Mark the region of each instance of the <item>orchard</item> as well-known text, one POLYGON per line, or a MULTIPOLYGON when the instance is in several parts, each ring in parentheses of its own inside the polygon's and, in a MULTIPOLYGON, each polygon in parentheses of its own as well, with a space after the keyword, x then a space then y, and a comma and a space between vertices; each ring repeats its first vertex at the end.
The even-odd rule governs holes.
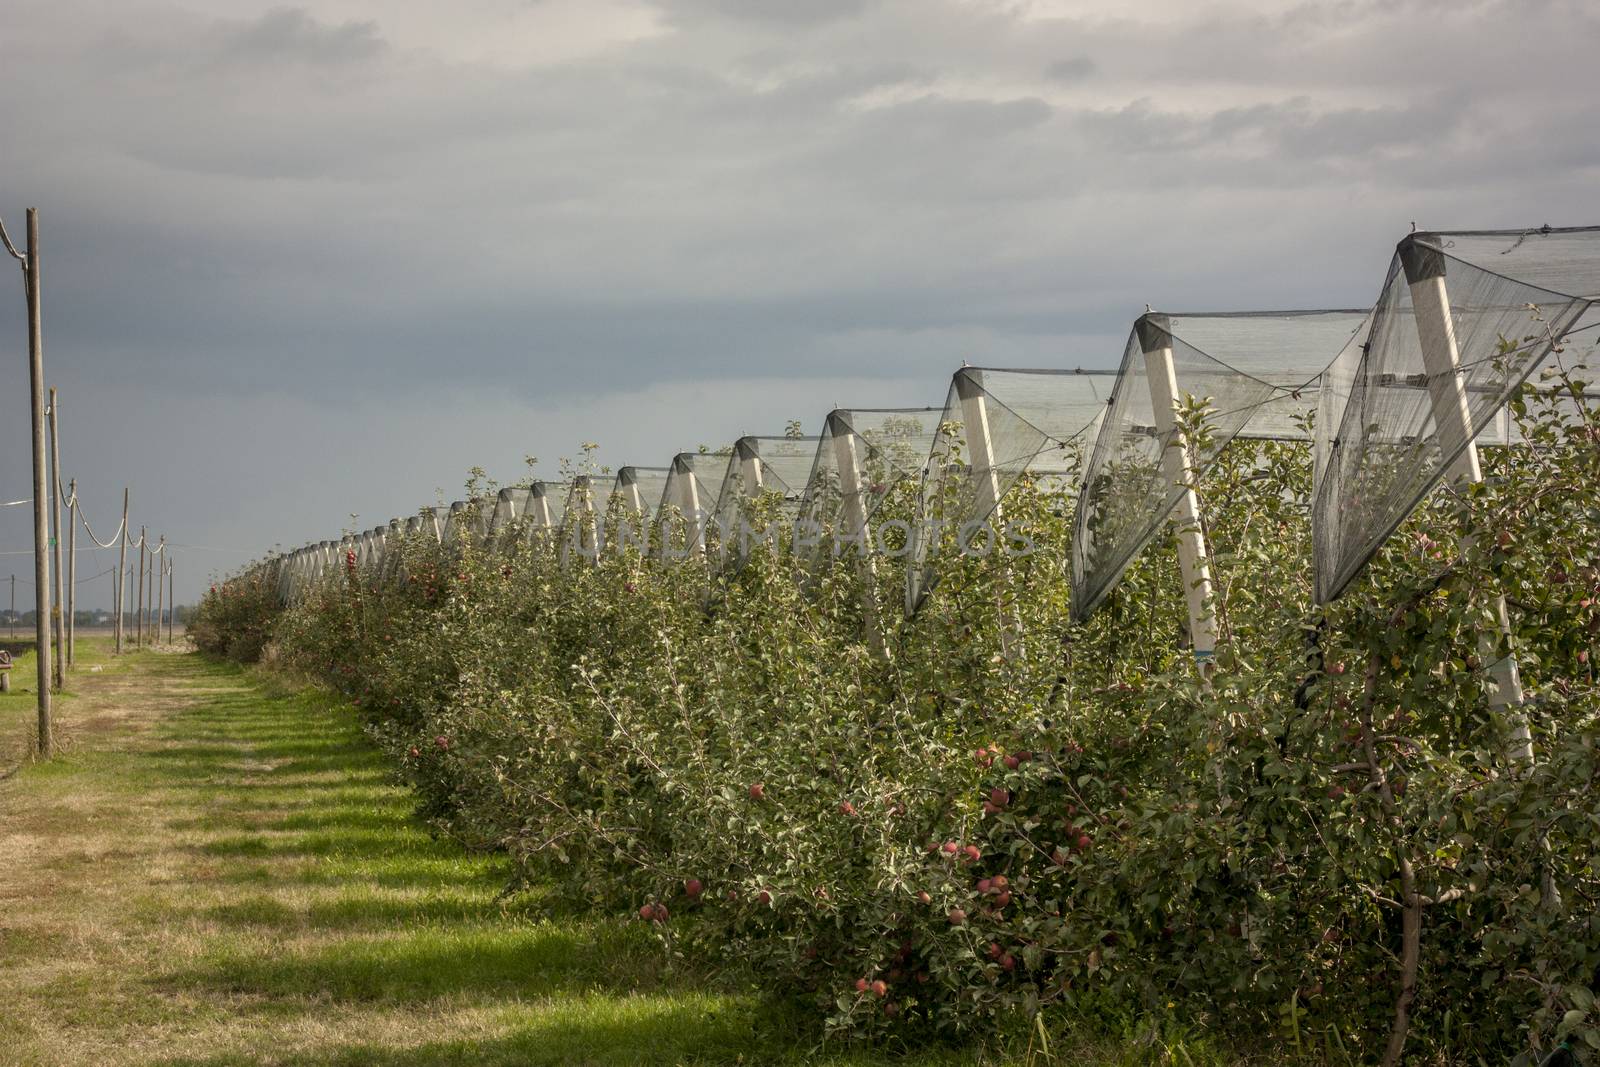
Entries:
MULTIPOLYGON (((891 618, 899 565, 886 556, 871 573, 842 558, 800 583, 781 544, 753 552, 743 567, 713 575, 695 558, 668 564, 630 550, 577 560, 552 539, 509 534, 397 540, 388 570, 340 568, 269 620, 249 575, 208 596, 199 626, 210 648, 251 656, 268 624, 274 660, 348 695, 440 831, 514 857, 520 884, 548 884, 582 907, 639 916, 677 952, 747 963, 774 989, 808 999, 835 1034, 922 1039, 1020 1025, 1042 1011, 1115 1022, 1142 1013, 1371 1058, 1403 1048, 1453 1061, 1600 1048, 1594 992, 1600 959, 1600 700, 1590 653, 1600 632, 1600 425, 1524 399, 1514 404, 1528 447, 1485 451, 1486 479, 1462 502, 1438 494, 1415 511, 1347 597, 1310 609, 1307 447, 1279 442, 1233 442, 1196 487, 1207 508, 1220 639, 1213 667, 1199 671, 1183 647, 1183 599, 1171 595, 1172 541, 1159 541, 1129 568, 1106 607, 1081 626, 1067 622, 1069 499, 1025 478, 1006 498, 1007 515, 1044 549, 1028 557, 960 557, 921 613, 886 630, 881 652, 861 640, 863 602, 891 618), (1509 761, 1485 660, 1486 588, 1505 589, 1536 759, 1509 761)), ((911 514, 912 488, 886 499, 883 514, 911 514)))

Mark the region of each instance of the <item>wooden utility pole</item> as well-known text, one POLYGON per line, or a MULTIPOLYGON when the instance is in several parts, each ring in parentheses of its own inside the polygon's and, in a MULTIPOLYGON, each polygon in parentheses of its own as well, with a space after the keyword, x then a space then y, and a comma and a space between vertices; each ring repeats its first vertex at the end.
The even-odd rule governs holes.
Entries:
POLYGON ((78 512, 75 478, 69 484, 68 515, 68 535, 65 610, 66 642, 66 665, 69 670, 75 663, 75 641, 76 535, 78 512))
POLYGON ((127 523, 129 504, 129 490, 125 487, 118 563, 116 575, 117 585, 114 603, 116 616, 115 623, 115 641, 116 653, 120 655, 124 649, 124 627, 126 571, 126 550, 129 538, 127 523))
POLYGON ((144 622, 144 630, 147 642, 153 647, 158 641, 159 635, 157 631, 153 629, 153 622, 152 615, 154 611, 155 597, 156 570, 158 563, 158 556, 156 550, 151 549, 146 574, 147 589, 144 604, 145 617, 144 622))
POLYGON ((145 561, 146 545, 145 528, 141 526, 141 535, 139 543, 139 563, 135 626, 135 640, 136 648, 142 648, 144 641, 144 601, 146 585, 145 574, 146 570, 145 561))
POLYGON ((50 685, 51 670, 49 628, 50 604, 48 542, 49 489, 46 470, 42 335, 41 273, 37 209, 29 208, 26 215, 27 250, 25 255, 19 254, 1 224, 0 239, 9 253, 23 263, 28 322, 32 444, 36 623, 37 709, 37 751, 42 758, 48 758, 52 750, 52 715, 50 685))
POLYGON ((165 602, 165 592, 164 573, 166 564, 164 550, 165 544, 163 535, 160 539, 159 557, 155 574, 155 594, 154 635, 153 644, 159 644, 160 640, 165 602))
POLYGON ((168 645, 174 644, 175 601, 174 597, 173 574, 174 567, 172 561, 168 559, 166 568, 167 576, 168 628, 168 645))
POLYGON ((16 636, 16 600, 15 596, 16 586, 16 577, 14 573, 10 576, 10 628, 11 632, 10 636, 14 640, 16 636))
POLYGON ((58 399, 56 390, 52 387, 48 391, 49 398, 48 417, 50 456, 50 488, 54 491, 49 515, 53 526, 53 534, 50 538, 54 566, 52 619, 56 652, 53 664, 54 688, 59 691, 64 686, 65 658, 65 631, 61 608, 64 602, 62 587, 61 505, 60 496, 58 421, 57 415, 58 399))

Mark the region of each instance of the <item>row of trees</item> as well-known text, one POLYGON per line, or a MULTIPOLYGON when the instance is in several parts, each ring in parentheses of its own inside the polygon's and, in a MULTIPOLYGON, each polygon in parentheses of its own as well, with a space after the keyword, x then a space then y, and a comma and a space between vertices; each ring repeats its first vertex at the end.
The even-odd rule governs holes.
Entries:
MULTIPOLYGON (((1600 944, 1600 689, 1592 656, 1600 639, 1600 419, 1541 400, 1515 401, 1522 446, 1486 453, 1486 478, 1463 497, 1436 496, 1413 514, 1344 599, 1311 610, 1310 449, 1302 443, 1234 441, 1192 486, 1203 503, 1218 640, 1213 667, 1201 674, 1185 648, 1188 625, 1171 538, 1137 559, 1097 615, 1069 623, 1070 492, 1022 479, 1005 500, 1007 521, 1043 550, 1019 557, 956 555, 919 616, 885 623, 879 648, 863 641, 865 610, 892 621, 905 558, 827 561, 799 582, 785 546, 756 545, 742 567, 712 574, 697 556, 659 562, 628 551, 586 562, 552 538, 411 535, 394 541, 379 568, 350 554, 285 611, 268 567, 250 570, 208 594, 193 631, 204 649, 285 664, 349 695, 435 825, 474 846, 506 850, 522 883, 552 886, 587 907, 639 916, 674 950, 755 968, 770 988, 810 998, 836 1033, 916 1039, 1026 1024, 1042 1011, 1122 1025, 1127 1018, 1172 1019, 1340 1059, 1541 1060, 1560 1047, 1583 1059, 1600 1047, 1595 994, 1600 944), (1508 758, 1493 669, 1511 651, 1520 663, 1533 762, 1508 758), (1504 592, 1509 622, 1501 633, 1487 589, 1504 592)), ((913 517, 918 487, 902 483, 880 506, 882 518, 913 517)), ((775 494, 747 503, 757 525, 782 506, 775 494)), ((1564 374, 1541 387, 1581 396, 1584 383, 1564 374)))

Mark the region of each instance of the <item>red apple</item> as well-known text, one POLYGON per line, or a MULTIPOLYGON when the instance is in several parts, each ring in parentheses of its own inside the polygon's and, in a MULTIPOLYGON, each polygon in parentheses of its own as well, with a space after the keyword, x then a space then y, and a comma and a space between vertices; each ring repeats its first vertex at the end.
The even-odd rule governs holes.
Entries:
POLYGON ((700 896, 703 890, 703 885, 699 879, 691 878, 684 882, 684 890, 686 895, 691 898, 696 898, 700 896))
POLYGON ((965 911, 959 908, 949 910, 948 919, 951 926, 962 926, 966 921, 967 917, 965 911))
POLYGON ((859 993, 866 993, 869 988, 869 981, 864 977, 856 979, 855 987, 859 993))
POLYGON ((757 782, 750 785, 748 789, 748 794, 751 799, 760 800, 764 798, 764 783, 757 782))
POLYGON ((888 985, 881 979, 872 982, 870 987, 873 995, 880 999, 886 997, 888 992, 888 985))

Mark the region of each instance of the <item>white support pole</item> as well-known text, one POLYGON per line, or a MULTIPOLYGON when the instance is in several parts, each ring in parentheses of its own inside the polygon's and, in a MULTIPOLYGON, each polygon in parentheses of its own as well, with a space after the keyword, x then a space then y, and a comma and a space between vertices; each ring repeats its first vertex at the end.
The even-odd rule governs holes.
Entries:
MULTIPOLYGON (((642 554, 649 555, 648 534, 650 525, 648 521, 649 513, 638 484, 636 472, 625 476, 624 485, 626 507, 633 522, 637 523, 637 528, 631 532, 638 543, 642 554)), ((618 551, 623 549, 619 544, 618 551)))
MULTIPOLYGON (((1478 453, 1473 437, 1467 391, 1460 370, 1459 348, 1450 308, 1444 255, 1410 237, 1401 242, 1398 251, 1410 291, 1440 449, 1447 452, 1463 449, 1448 469, 1448 477, 1458 490, 1483 480, 1478 453)), ((1515 655, 1498 656, 1499 638, 1509 638, 1510 625, 1504 594, 1495 594, 1491 609, 1496 617, 1499 633, 1479 632, 1479 656, 1490 664, 1489 671, 1494 684, 1488 699, 1492 710, 1506 717, 1510 730, 1508 754, 1513 761, 1531 764, 1533 757, 1531 732, 1522 708, 1524 696, 1515 655)), ((1463 550, 1470 548, 1470 536, 1463 538, 1463 550)))
POLYGON ((529 511, 530 527, 529 534, 531 538, 548 544, 554 537, 554 521, 549 499, 549 488, 547 483, 540 483, 530 489, 530 500, 529 511))
POLYGON ((638 485, 636 475, 625 482, 628 506, 641 517, 646 516, 648 512, 638 485))
POLYGON ((593 563, 597 563, 599 558, 599 531, 593 497, 592 480, 587 474, 574 477, 568 501, 568 511, 573 513, 571 517, 574 541, 563 543, 563 558, 567 556, 568 549, 574 549, 583 557, 593 563))
MULTIPOLYGON (((738 462, 741 494, 747 500, 757 500, 765 493, 764 466, 759 454, 759 446, 754 439, 742 438, 735 445, 735 453, 738 462)), ((735 508, 734 513, 730 518, 731 528, 719 530, 719 559, 725 559, 732 548, 736 550, 735 561, 743 560, 749 544, 750 534, 742 512, 735 508)), ((719 500, 718 511, 724 510, 719 500)))
POLYGON ((956 387, 961 406, 970 467, 975 488, 974 507, 979 514, 992 515, 997 527, 1001 520, 999 479, 994 466, 993 448, 986 402, 983 391, 967 372, 963 371, 956 375, 956 387))
MULTIPOLYGON (((865 635, 869 647, 874 654, 882 655, 885 649, 878 611, 876 569, 861 476, 860 451, 862 444, 852 428, 830 416, 832 434, 841 495, 841 509, 846 531, 843 544, 854 543, 857 554, 857 572, 861 588, 860 599, 865 635)), ((833 536, 838 537, 841 531, 835 530, 833 536)))
POLYGON ((674 461, 680 472, 679 487, 680 499, 678 503, 686 525, 686 546, 690 556, 703 557, 705 548, 701 514, 698 480, 690 464, 680 458, 674 461))
POLYGON ((1177 422, 1180 397, 1166 317, 1147 314, 1138 320, 1137 329, 1144 355, 1157 434, 1167 443, 1162 459, 1166 476, 1173 486, 1182 489, 1174 512, 1180 568, 1187 602, 1191 644, 1196 662, 1203 670, 1211 666, 1215 651, 1217 627, 1212 605, 1213 590, 1197 495, 1192 486, 1193 473, 1187 443, 1177 422))
MULTIPOLYGON (((985 394, 970 370, 964 369, 955 375, 955 385, 962 411, 963 426, 974 489, 975 514, 985 516, 990 526, 989 540, 994 551, 1002 551, 1002 539, 1000 532, 1003 526, 999 472, 995 465, 994 452, 985 394)), ((1001 602, 1000 607, 1000 639, 1002 651, 1008 656, 1014 651, 1014 637, 1021 625, 1001 602)), ((960 530, 957 538, 965 545, 976 534, 976 530, 960 530)))
POLYGON ((764 491, 764 481, 762 461, 755 446, 742 441, 738 447, 739 455, 741 483, 744 495, 750 499, 759 499, 764 491))

